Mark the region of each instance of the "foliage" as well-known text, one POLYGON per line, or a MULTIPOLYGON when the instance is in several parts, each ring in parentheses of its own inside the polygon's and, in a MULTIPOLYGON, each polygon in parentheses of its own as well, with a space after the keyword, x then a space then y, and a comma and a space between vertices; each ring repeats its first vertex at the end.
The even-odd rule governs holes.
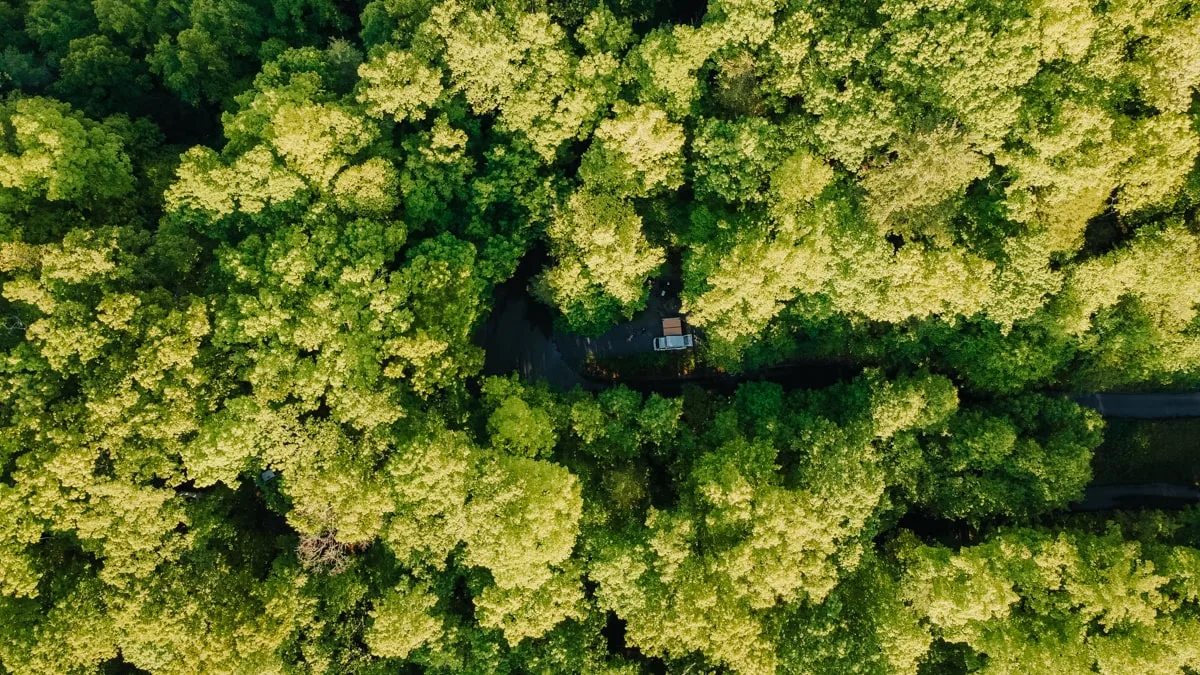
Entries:
POLYGON ((1200 512, 1071 514, 1096 468, 1102 481, 1194 475, 1187 434, 1105 422, 1058 392, 1194 387, 1200 380, 1200 7, 1181 0, 1088 3, 1081 0, 677 1, 247 0, 0 0, 0 673, 455 673, 1188 673, 1200 671, 1200 512), (605 383, 587 378, 582 363, 649 364, 645 328, 679 306, 699 341, 676 382, 607 371, 605 383), (816 360, 858 375, 814 391, 816 360), (507 321, 530 323, 515 341, 497 337, 507 321), (523 372, 496 367, 517 355, 523 372))

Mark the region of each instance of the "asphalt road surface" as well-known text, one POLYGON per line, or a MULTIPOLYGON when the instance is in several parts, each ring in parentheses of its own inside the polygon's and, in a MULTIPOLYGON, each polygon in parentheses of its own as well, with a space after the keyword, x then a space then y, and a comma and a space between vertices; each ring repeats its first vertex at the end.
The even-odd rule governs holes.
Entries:
POLYGON ((1187 504, 1200 502, 1200 487, 1156 483, 1155 484, 1111 485, 1093 486, 1086 488, 1083 501, 1070 507, 1075 511, 1097 511, 1115 509, 1150 508, 1179 508, 1187 504))
POLYGON ((1103 393, 1079 395, 1072 397, 1077 403, 1095 409, 1104 416, 1113 418, 1158 419, 1192 417, 1200 417, 1200 391, 1187 393, 1103 393))

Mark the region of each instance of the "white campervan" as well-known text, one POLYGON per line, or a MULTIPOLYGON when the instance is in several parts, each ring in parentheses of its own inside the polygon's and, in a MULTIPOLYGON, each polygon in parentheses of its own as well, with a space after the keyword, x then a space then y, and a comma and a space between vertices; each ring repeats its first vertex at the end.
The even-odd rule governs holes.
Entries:
POLYGON ((694 335, 684 333, 682 318, 673 318, 663 319, 663 337, 655 338, 653 342, 655 351, 664 351, 681 350, 694 347, 694 335))

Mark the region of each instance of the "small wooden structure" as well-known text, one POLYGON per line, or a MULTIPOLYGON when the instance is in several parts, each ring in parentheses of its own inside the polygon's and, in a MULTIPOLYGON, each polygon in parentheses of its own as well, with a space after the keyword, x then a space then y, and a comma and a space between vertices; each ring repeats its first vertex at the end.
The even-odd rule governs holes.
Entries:
POLYGON ((664 336, 676 336, 683 335, 683 327, 682 318, 678 317, 673 318, 664 318, 662 321, 664 336))

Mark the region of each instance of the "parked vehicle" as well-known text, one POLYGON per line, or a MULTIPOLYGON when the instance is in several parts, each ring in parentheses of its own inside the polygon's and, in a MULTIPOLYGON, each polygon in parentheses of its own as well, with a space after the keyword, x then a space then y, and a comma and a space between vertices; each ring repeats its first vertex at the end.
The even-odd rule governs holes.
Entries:
POLYGON ((681 350, 693 347, 695 343, 694 336, 690 334, 685 334, 684 330, 683 321, 681 317, 663 319, 663 337, 654 338, 653 345, 655 351, 666 351, 681 350))
POLYGON ((659 337, 654 339, 654 351, 660 351, 683 350, 694 346, 694 336, 690 335, 683 335, 659 337))

